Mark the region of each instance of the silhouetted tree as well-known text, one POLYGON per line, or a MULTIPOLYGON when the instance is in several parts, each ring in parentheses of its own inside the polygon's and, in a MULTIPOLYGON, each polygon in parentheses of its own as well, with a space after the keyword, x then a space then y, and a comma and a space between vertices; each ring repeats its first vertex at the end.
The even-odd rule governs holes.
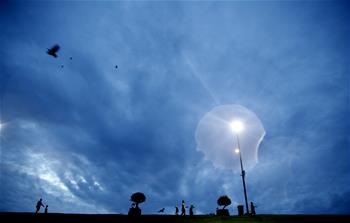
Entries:
POLYGON ((141 214, 141 210, 138 205, 140 204, 138 203, 143 203, 146 199, 145 195, 143 193, 139 192, 132 194, 130 199, 133 203, 132 207, 129 210, 129 211, 128 215, 135 216, 140 216, 141 214))
POLYGON ((137 192, 131 195, 131 199, 130 200, 134 202, 135 202, 136 206, 136 208, 138 208, 138 204, 141 203, 142 203, 146 200, 146 196, 142 193, 141 192, 137 192))
POLYGON ((231 199, 226 195, 222 195, 224 196, 220 196, 217 201, 217 203, 219 206, 223 206, 222 210, 223 209, 224 209, 229 205, 231 204, 231 199))

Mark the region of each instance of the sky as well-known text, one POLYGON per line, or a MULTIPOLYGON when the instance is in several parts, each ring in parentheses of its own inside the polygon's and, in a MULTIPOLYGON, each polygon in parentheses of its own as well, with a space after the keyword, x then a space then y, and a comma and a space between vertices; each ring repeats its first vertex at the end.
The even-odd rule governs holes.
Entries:
MULTIPOLYGON (((230 213, 237 214, 237 204, 244 204, 242 182, 237 164, 215 165, 224 148, 235 146, 234 136, 222 146, 222 131, 216 131, 217 125, 201 125, 207 116, 221 108, 242 108, 257 119, 261 125, 261 139, 254 150, 257 156, 254 165, 247 165, 246 176, 248 199, 257 205, 256 212, 270 214, 350 214, 350 186, 349 55, 350 49, 349 4, 343 1, 103 1, 1 1, 0 6, 0 124, 1 167, 0 190, 0 211, 16 211, 33 212, 38 199, 49 205, 49 212, 80 213, 105 213, 126 214, 131 204, 130 195, 139 191, 146 195, 146 201, 140 205, 144 214, 154 214, 164 206, 166 214, 172 214, 182 201, 194 205, 196 214, 215 213, 218 197, 226 194, 231 198, 230 213), (212 156, 207 156, 202 142, 195 136, 198 131, 219 133, 206 139, 212 156), (56 44, 60 45, 57 58, 47 55, 46 50, 56 44)), ((246 128, 240 136, 252 134, 253 129, 246 128)), ((245 156, 242 147, 243 162, 252 158, 245 156)), ((248 137, 244 145, 252 145, 248 137)), ((237 163, 237 154, 232 153, 233 158, 237 163)))

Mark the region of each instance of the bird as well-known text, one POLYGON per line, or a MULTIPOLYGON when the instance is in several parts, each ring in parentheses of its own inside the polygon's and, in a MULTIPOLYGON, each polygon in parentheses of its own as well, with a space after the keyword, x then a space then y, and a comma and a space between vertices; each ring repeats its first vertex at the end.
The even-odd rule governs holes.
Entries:
POLYGON ((116 65, 115 68, 118 69, 118 65, 116 65))
POLYGON ((47 49, 47 54, 52 56, 56 58, 57 58, 57 54, 56 54, 59 50, 60 49, 59 44, 58 46, 57 44, 52 47, 53 48, 47 49))
POLYGON ((163 208, 159 210, 158 213, 164 213, 165 209, 166 208, 163 208))
POLYGON ((72 60, 72 57, 68 58, 71 60, 72 60))
POLYGON ((61 68, 65 67, 63 66, 65 65, 61 65, 61 68))

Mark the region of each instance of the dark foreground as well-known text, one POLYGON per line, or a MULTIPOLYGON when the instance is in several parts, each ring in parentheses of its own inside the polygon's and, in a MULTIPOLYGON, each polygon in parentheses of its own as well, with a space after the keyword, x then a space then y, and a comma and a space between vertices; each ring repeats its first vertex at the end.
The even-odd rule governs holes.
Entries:
POLYGON ((221 217, 215 216, 200 215, 189 217, 191 216, 180 217, 182 216, 164 215, 146 215, 134 218, 124 215, 91 214, 46 214, 20 213, 0 213, 0 222, 4 223, 17 222, 21 222, 25 223, 29 222, 44 223, 99 223, 127 223, 131 222, 138 223, 297 223, 302 222, 333 223, 350 223, 350 215, 274 215, 240 216, 221 217))

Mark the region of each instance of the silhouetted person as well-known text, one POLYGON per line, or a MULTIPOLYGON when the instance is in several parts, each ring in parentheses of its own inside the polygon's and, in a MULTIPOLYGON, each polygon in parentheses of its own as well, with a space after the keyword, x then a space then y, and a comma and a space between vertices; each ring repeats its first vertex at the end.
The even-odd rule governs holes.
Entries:
POLYGON ((251 212, 252 215, 256 215, 255 207, 256 207, 253 202, 250 202, 250 206, 251 212))
POLYGON ((136 204, 136 207, 134 209, 134 215, 137 216, 141 216, 141 210, 136 204))
POLYGON ((42 198, 39 198, 41 199, 37 202, 36 207, 36 213, 38 213, 42 205, 43 208, 44 206, 42 202, 42 198))
POLYGON ((175 210, 175 215, 178 215, 179 213, 179 209, 176 205, 175 210))
POLYGON ((136 203, 132 203, 132 206, 129 210, 128 215, 133 216, 140 216, 141 214, 141 210, 137 205, 136 203))
POLYGON ((56 54, 59 50, 60 49, 59 45, 54 45, 52 48, 48 49, 47 50, 47 54, 52 56, 56 58, 57 58, 57 54, 56 54))
POLYGON ((193 210, 194 206, 192 205, 191 204, 189 211, 189 215, 192 216, 194 215, 193 210))
POLYGON ((181 209, 182 213, 181 211, 181 216, 185 216, 186 214, 185 203, 183 199, 182 201, 182 205, 181 209))
POLYGON ((48 205, 46 205, 45 210, 45 212, 43 213, 47 214, 48 212, 48 205))
POLYGON ((128 215, 132 215, 130 216, 134 215, 135 209, 135 203, 132 203, 131 207, 129 209, 128 215))
POLYGON ((165 209, 166 208, 163 208, 159 210, 158 213, 164 213, 165 209))

